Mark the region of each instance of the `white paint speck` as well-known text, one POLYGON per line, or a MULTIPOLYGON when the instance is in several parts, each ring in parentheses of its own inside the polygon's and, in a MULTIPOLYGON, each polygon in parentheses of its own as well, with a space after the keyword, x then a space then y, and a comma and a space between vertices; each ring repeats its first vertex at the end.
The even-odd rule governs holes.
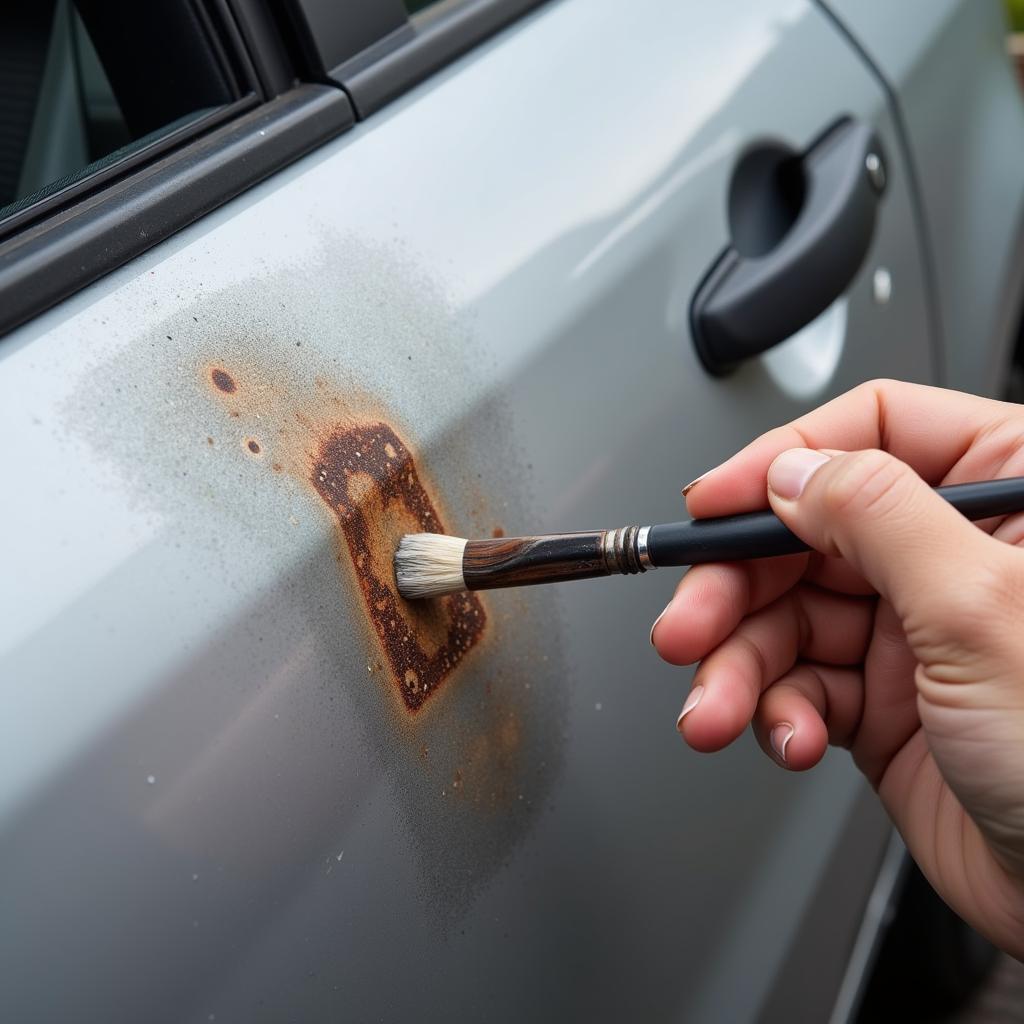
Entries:
POLYGON ((602 710, 603 706, 604 705, 600 702, 596 702, 598 703, 595 703, 595 710, 599 712, 602 710))
POLYGON ((342 859, 344 855, 344 850, 343 850, 337 855, 336 860, 340 862, 342 859))
POLYGON ((194 882, 198 880, 199 878, 199 874, 197 873, 193 873, 192 876, 192 881, 194 882))
POLYGON ((147 783, 151 785, 155 784, 156 779, 154 775, 149 774, 146 779, 147 783))

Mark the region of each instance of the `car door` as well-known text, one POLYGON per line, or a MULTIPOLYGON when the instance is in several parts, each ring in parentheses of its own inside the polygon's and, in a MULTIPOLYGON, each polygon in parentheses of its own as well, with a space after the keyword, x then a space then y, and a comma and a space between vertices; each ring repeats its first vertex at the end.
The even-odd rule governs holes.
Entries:
MULTIPOLYGON (((646 636, 678 578, 674 572, 407 604, 394 593, 389 558, 401 533, 426 528, 468 536, 566 530, 683 518, 680 487, 762 431, 871 376, 935 380, 929 308, 910 178, 883 88, 822 11, 808 0, 704 4, 658 0, 443 4, 397 26, 352 0, 348 36, 314 4, 293 4, 275 21, 257 4, 236 4, 220 49, 245 56, 262 86, 210 130, 33 219, 0 247, 7 336, 0 342, 0 415, 8 448, 3 520, 4 610, 0 625, 0 863, 4 864, 1 1007, 9 1020, 748 1019, 791 998, 827 1015, 837 994, 890 834, 844 754, 799 778, 772 769, 748 739, 711 758, 686 750, 673 728, 690 674, 658 663, 646 636), (788 283, 810 321, 785 342, 710 372, 693 345, 694 296, 737 241, 729 203, 736 169, 751 152, 782 154, 794 168, 831 129, 866 125, 886 175, 864 251, 834 295, 788 283)), ((755 255, 769 263, 792 235, 783 227, 755 255)))

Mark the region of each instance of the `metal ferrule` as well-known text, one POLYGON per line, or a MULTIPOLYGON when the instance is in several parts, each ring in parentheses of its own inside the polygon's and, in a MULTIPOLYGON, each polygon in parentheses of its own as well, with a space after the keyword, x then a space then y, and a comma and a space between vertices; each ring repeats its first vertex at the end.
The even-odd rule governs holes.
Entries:
MULTIPOLYGON (((639 554, 638 543, 639 528, 635 526, 628 526, 619 529, 605 531, 602 543, 602 549, 605 566, 610 574, 634 574, 644 572, 650 563, 648 558, 645 565, 639 554)), ((645 552, 646 550, 646 531, 645 533, 645 552)))
POLYGON ((638 529, 636 537, 636 542, 637 554, 641 572, 655 567, 651 559, 647 544, 650 527, 645 526, 638 529))

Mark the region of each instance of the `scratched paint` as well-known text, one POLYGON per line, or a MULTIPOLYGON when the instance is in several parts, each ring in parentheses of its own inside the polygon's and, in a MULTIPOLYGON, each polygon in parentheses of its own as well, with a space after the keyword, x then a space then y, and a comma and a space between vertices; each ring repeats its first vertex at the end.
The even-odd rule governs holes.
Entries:
MULTIPOLYGON (((440 923, 463 912, 484 882, 507 863, 543 810, 561 763, 567 676, 560 658, 558 610, 550 593, 486 595, 410 605, 394 594, 390 559, 400 534, 432 524, 458 535, 484 535, 538 519, 528 502, 529 484, 508 414, 494 396, 461 410, 463 395, 481 394, 471 334, 422 279, 405 277, 377 254, 364 252, 346 266, 320 264, 195 299, 147 335, 133 338, 102 364, 69 406, 69 421, 133 482, 143 515, 151 506, 173 525, 175 542, 242 596, 261 578, 274 613, 241 620, 252 635, 251 650, 287 650, 302 636, 304 655, 290 684, 306 725, 292 740, 320 765, 313 794, 309 780, 278 772, 260 793, 228 780, 247 777, 259 753, 240 741, 217 781, 203 778, 203 804, 218 824, 195 841, 216 843, 222 860, 252 860, 255 850, 279 850, 259 831, 265 801, 293 804, 298 792, 318 811, 279 856, 289 857, 356 814, 345 779, 381 779, 372 801, 400 827, 419 881, 416 892, 440 923), (250 804, 249 832, 238 819, 250 804)), ((238 683, 213 681, 234 701, 269 684, 240 650, 238 683)), ((181 600, 203 601, 202 576, 197 583, 181 600)), ((378 851, 381 868, 403 847, 378 851)))

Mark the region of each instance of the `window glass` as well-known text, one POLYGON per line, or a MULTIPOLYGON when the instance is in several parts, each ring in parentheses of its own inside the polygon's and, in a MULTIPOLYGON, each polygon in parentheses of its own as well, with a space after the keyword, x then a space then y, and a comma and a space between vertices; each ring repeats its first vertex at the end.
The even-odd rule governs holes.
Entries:
MULTIPOLYGON (((164 62, 153 60, 153 85, 158 102, 149 105, 153 116, 146 123, 147 83, 139 81, 140 54, 136 53, 122 62, 116 59, 126 42, 123 33, 133 27, 117 0, 102 4, 81 0, 8 0, 0 6, 0 221, 151 142, 184 121, 200 115, 231 98, 223 81, 207 91, 208 104, 197 106, 194 82, 190 82, 183 102, 192 109, 180 113, 167 101, 168 83, 159 81, 164 62), (124 29, 109 31, 106 23, 128 21, 124 29), (101 58, 94 36, 99 28, 105 60, 101 58)), ((151 9, 156 13, 164 4, 154 3, 151 9)))

